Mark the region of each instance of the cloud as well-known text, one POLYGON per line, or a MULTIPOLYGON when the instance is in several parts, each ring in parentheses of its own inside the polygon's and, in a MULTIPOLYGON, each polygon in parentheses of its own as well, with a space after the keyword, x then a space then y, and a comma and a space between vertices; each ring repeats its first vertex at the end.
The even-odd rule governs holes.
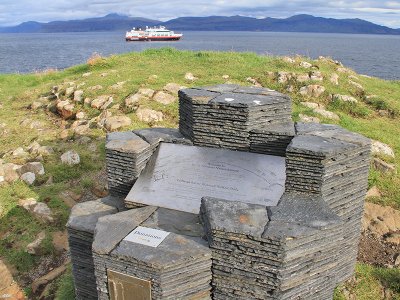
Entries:
POLYGON ((337 18, 359 18, 380 24, 398 28, 400 24, 400 1, 381 1, 377 0, 355 1, 311 0, 293 0, 289 1, 275 0, 216 0, 212 1, 198 0, 172 0, 168 1, 154 0, 138 0, 134 1, 122 0, 43 0, 39 1, 23 0, 1 0, 0 7, 0 26, 15 25, 22 22, 31 20, 45 22, 60 20, 78 19, 102 16, 112 12, 121 13, 133 16, 164 20, 183 16, 240 15, 262 18, 267 17, 274 17, 283 18, 302 13, 311 14, 317 16, 337 18))

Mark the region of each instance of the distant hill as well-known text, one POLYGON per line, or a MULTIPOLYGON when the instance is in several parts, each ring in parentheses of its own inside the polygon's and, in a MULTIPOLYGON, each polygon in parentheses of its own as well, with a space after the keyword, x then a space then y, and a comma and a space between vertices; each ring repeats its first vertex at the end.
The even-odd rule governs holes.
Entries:
POLYGON ((182 17, 163 22, 156 20, 130 17, 117 14, 110 14, 103 17, 80 20, 62 21, 57 21, 46 23, 40 23, 31 21, 23 23, 17 26, 11 27, 0 28, 0 32, 13 33, 56 32, 75 32, 108 31, 127 30, 133 27, 140 27, 160 25, 167 26, 169 29, 187 31, 195 30, 204 31, 264 31, 289 32, 341 33, 368 34, 387 34, 400 35, 400 29, 395 29, 379 25, 360 19, 338 19, 318 17, 306 14, 293 16, 285 19, 269 18, 258 19, 249 17, 237 16, 226 17, 222 16, 196 17, 182 17))

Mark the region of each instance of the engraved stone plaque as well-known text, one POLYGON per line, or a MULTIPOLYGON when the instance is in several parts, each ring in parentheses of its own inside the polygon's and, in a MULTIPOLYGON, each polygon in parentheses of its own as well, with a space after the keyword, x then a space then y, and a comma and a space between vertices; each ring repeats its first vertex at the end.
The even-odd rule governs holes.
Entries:
POLYGON ((162 143, 150 160, 124 201, 128 202, 158 206, 197 214, 200 208, 201 198, 205 196, 268 206, 276 206, 284 191, 285 179, 285 159, 281 157, 221 149, 162 143))
POLYGON ((117 272, 111 270, 107 270, 109 296, 111 300, 124 300, 133 299, 132 297, 137 300, 151 300, 151 282, 149 281, 138 278, 117 272))

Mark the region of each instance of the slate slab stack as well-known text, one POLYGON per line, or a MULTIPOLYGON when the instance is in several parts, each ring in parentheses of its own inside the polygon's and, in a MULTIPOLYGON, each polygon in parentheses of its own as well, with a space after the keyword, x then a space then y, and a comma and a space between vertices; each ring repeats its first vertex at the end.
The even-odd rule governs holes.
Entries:
POLYGON ((334 289, 336 284, 332 279, 338 258, 335 254, 337 247, 337 238, 341 238, 341 219, 333 213, 320 197, 312 197, 294 194, 285 194, 277 207, 267 207, 228 201, 212 198, 203 198, 201 209, 201 215, 213 257, 213 299, 332 299, 334 289))
POLYGON ((274 123, 289 122, 291 119, 291 101, 289 97, 272 90, 266 88, 252 87, 242 87, 238 85, 224 84, 209 87, 185 89, 179 91, 179 113, 180 117, 179 126, 180 132, 186 137, 193 141, 193 145, 200 146, 217 147, 236 150, 249 151, 250 147, 250 132, 254 129, 267 126, 274 123))
POLYGON ((176 143, 190 145, 192 144, 190 140, 184 138, 177 129, 167 128, 150 128, 148 129, 136 130, 132 132, 120 132, 108 133, 106 141, 106 150, 107 172, 110 194, 119 197, 124 197, 128 194, 134 183, 146 165, 149 159, 156 149, 160 142, 176 143))
POLYGON ((267 126, 254 129, 250 132, 250 152, 279 156, 285 157, 286 153, 286 149, 289 144, 295 135, 295 128, 294 123, 290 121, 291 122, 274 123, 267 126))
POLYGON ((321 195, 330 208, 344 220, 344 240, 341 248, 342 256, 339 268, 343 269, 338 274, 337 282, 341 282, 353 274, 361 228, 361 221, 365 196, 367 191, 370 149, 370 140, 360 135, 348 131, 338 126, 332 125, 311 124, 297 123, 296 128, 297 135, 287 149, 286 162, 287 174, 286 191, 295 191, 312 193, 321 195))
POLYGON ((109 299, 107 271, 122 273, 151 283, 151 299, 210 299, 211 282, 211 253, 206 241, 201 238, 203 232, 197 215, 151 206, 134 209, 111 216, 100 218, 96 228, 96 234, 93 246, 93 255, 95 263, 99 299, 109 299), (124 240, 127 235, 139 225, 143 227, 157 229, 170 232, 168 236, 156 248, 124 240))
POLYGON ((92 249, 93 237, 96 224, 99 217, 115 213, 124 208, 119 206, 122 200, 112 197, 108 197, 97 200, 85 202, 75 205, 72 209, 67 225, 68 237, 72 266, 72 271, 74 279, 76 299, 97 299, 97 295, 96 282, 94 274, 94 266, 92 256, 92 249))

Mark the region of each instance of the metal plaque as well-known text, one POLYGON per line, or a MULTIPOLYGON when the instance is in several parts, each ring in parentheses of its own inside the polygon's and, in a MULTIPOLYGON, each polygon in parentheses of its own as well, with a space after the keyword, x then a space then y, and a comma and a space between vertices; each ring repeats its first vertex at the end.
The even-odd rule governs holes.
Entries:
POLYGON ((268 206, 276 206, 284 191, 285 179, 285 159, 281 157, 221 149, 181 145, 162 142, 157 151, 149 161, 128 195, 124 201, 168 208, 191 213, 199 213, 201 198, 205 196, 268 206))
POLYGON ((108 284, 109 296, 111 300, 129 300, 133 299, 138 300, 151 300, 151 282, 149 281, 138 278, 107 269, 108 284))

